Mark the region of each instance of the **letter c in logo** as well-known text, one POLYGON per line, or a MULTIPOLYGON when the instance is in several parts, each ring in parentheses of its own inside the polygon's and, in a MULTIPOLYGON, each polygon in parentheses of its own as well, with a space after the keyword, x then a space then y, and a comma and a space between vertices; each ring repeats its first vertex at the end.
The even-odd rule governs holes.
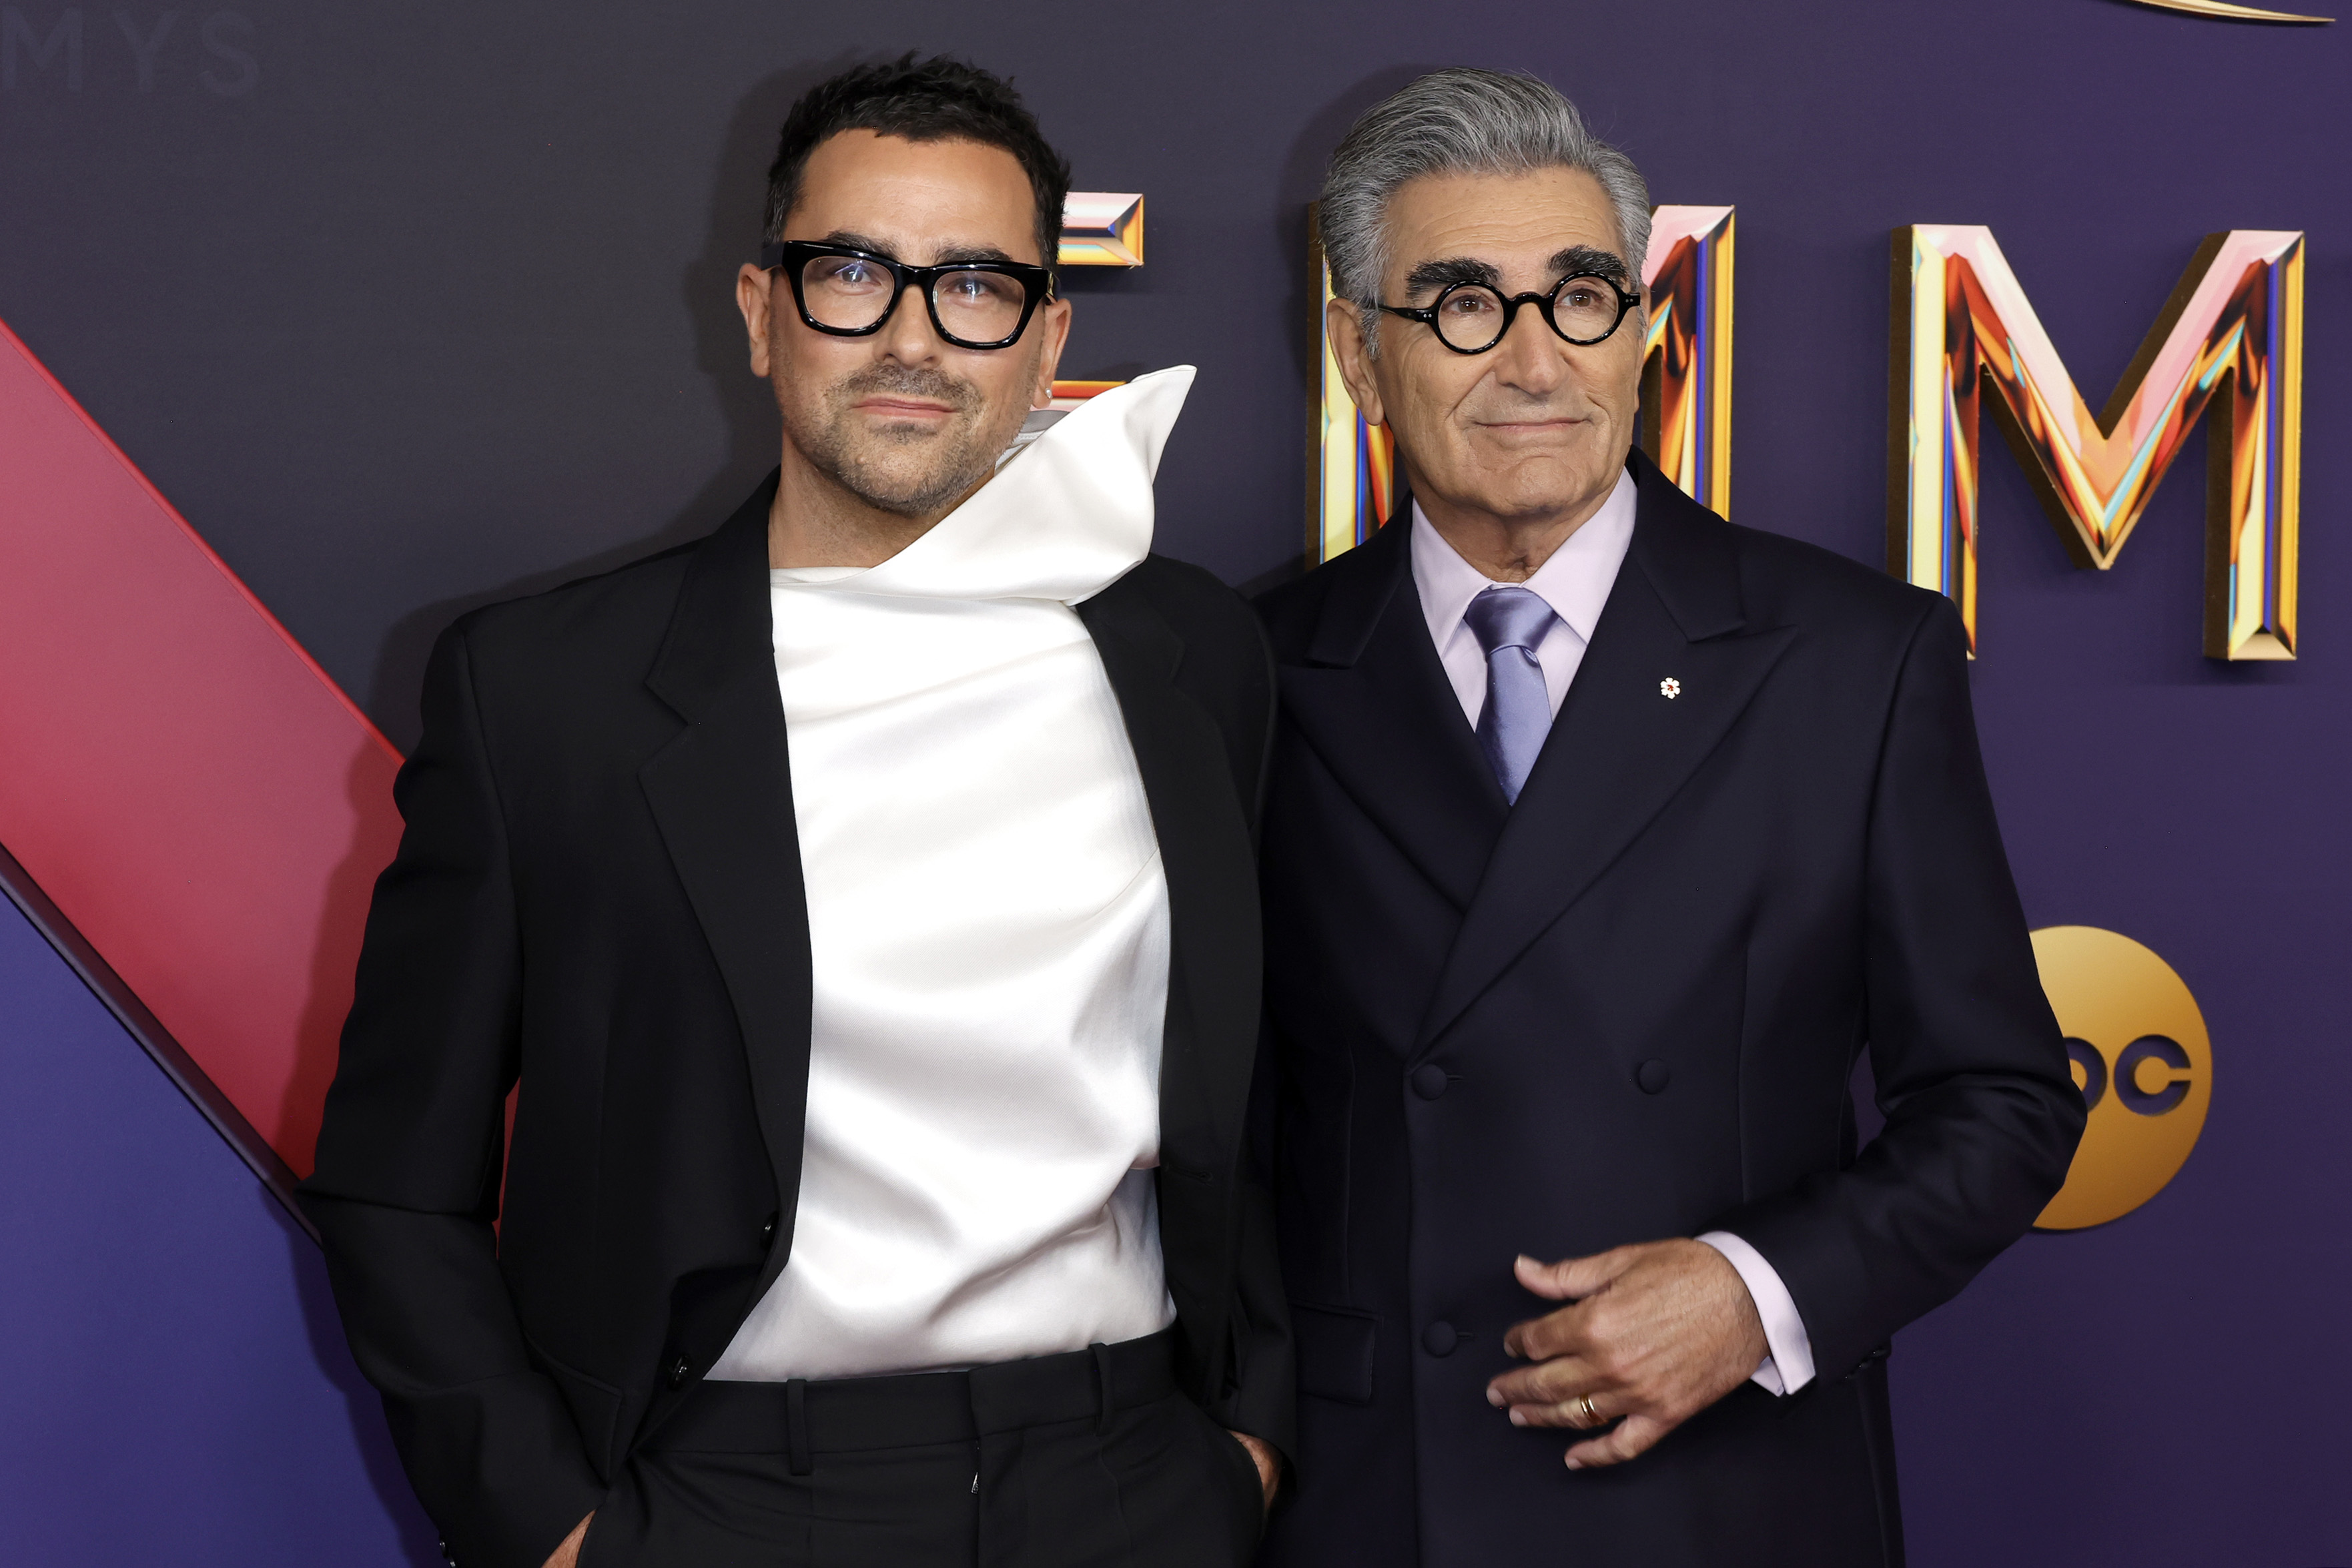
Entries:
POLYGON ((2158 1034, 2141 1037, 2126 1047, 2117 1060, 2115 1075, 2115 1089, 2126 1109, 2141 1116, 2162 1116, 2179 1107, 2189 1092, 2189 1079, 2157 1075, 2158 1088, 2152 1090, 2144 1087, 2147 1076, 2140 1069, 2152 1061, 2183 1073, 2191 1068, 2188 1054, 2177 1042, 2158 1034))

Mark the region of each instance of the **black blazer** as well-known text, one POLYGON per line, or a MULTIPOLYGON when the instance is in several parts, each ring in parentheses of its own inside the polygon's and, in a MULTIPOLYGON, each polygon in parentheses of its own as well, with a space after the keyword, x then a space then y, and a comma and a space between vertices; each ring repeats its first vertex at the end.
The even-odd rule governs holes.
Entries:
MULTIPOLYGON (((803 1148, 812 964, 782 711, 774 670, 764 533, 773 478, 708 540, 597 578, 466 616, 439 640, 425 680, 424 736, 396 785, 406 832, 376 891, 305 1208, 322 1231, 337 1300, 360 1365, 381 1391, 409 1478, 464 1568, 535 1568, 611 1485, 616 1466, 686 1396, 789 1258, 803 1148), (520 1079, 501 1195, 503 1101, 520 1079)), ((1267 1201, 1239 1162, 1259 1014, 1260 942, 1252 837, 1272 721, 1271 679, 1261 633, 1244 604, 1206 573, 1155 556, 1079 608, 1122 708, 1166 866, 1173 949, 1161 1085, 1161 1233, 1190 1392, 1222 1423, 1290 1447, 1291 1362, 1267 1201)))
POLYGON ((1300 1359, 1299 1485, 1268 1561, 1301 1568, 1560 1563, 1724 1565, 1886 1563, 1901 1557, 1883 1362, 1890 1334, 1955 1292, 2027 1226, 2063 1181, 2084 1112, 2037 973, 1980 770, 1959 622, 1947 601, 1812 547, 1730 525, 1694 503, 1636 454, 1639 507, 1632 545, 1573 685, 1516 807, 1507 807, 1431 644, 1402 525, 1261 601, 1276 647, 1282 709, 1264 837, 1279 1231, 1300 1359), (1804 1320, 1821 1378, 1786 1400, 1748 1384, 1638 1459, 1607 1471, 1567 1472, 1568 1432, 1516 1430, 1484 1401, 1507 1326, 1549 1309, 1513 1282, 1514 1254, 1553 1259, 1720 1227, 1743 1236, 1780 1271, 1804 1320), (1858 1155, 1848 1075, 1867 1047, 1886 1126, 1858 1155))

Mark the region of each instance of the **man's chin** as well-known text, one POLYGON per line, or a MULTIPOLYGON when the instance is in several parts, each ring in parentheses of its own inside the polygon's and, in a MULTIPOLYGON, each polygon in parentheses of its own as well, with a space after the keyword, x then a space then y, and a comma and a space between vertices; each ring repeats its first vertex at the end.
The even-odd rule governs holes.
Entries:
POLYGON ((990 477, 1001 446, 992 447, 990 436, 978 419, 868 421, 859 415, 838 413, 795 443, 813 467, 869 509, 909 520, 937 519, 990 477))
POLYGON ((1522 455, 1515 461, 1492 461, 1477 466, 1463 499, 1493 516, 1536 521, 1578 505, 1614 484, 1614 469, 1588 448, 1578 452, 1522 455))
POLYGON ((893 465, 859 466, 835 475, 838 481, 861 501, 876 510, 910 519, 940 514, 988 478, 989 468, 959 464, 926 466, 921 471, 910 472, 893 465))

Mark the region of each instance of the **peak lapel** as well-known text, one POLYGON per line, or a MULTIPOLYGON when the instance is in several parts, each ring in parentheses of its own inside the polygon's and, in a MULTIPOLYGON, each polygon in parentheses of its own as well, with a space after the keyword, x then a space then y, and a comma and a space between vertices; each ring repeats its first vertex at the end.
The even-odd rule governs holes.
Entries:
POLYGON ((1686 498, 1637 454, 1633 465, 1640 489, 1634 537, 1577 676, 1491 858, 1418 1035, 1416 1052, 1426 1050, 1633 841, 1728 732, 1795 635, 1791 627, 1749 627, 1742 613, 1734 535, 1729 526, 1686 498))
POLYGON ((774 1172, 782 1231, 760 1285, 764 1290, 789 1254, 804 1131, 811 1003, 811 963, 806 904, 794 823, 784 715, 774 668, 766 551, 766 518, 777 483, 773 478, 697 550, 686 574, 668 631, 646 681, 650 689, 686 721, 686 728, 640 768, 640 782, 732 1000, 745 1044, 757 1114, 774 1172))
POLYGON ((1409 503, 1401 503, 1394 521, 1328 569, 1336 573, 1303 664, 1286 664, 1277 670, 1285 712, 1340 784, 1423 874, 1459 908, 1468 908, 1508 810, 1433 645, 1411 571, 1409 503))

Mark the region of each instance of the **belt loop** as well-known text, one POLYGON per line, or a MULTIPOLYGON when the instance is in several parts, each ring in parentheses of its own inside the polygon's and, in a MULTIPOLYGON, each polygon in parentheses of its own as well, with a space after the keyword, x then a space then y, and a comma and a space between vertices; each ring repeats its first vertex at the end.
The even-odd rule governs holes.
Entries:
POLYGON ((787 1409, 787 1437, 791 1474, 804 1477, 814 1472, 805 1406, 806 1379, 791 1379, 785 1384, 787 1409))
POLYGON ((1096 1342, 1089 1346, 1096 1373, 1099 1401, 1097 1435, 1107 1436, 1110 1431, 1115 1407, 1114 1384, 1108 1345, 1096 1342))

